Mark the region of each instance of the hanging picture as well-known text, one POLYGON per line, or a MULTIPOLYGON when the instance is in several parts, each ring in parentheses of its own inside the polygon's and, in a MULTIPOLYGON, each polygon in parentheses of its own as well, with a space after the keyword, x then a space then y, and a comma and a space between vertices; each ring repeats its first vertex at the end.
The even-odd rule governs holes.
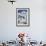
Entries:
POLYGON ((16 8, 16 26, 29 26, 30 24, 30 9, 28 8, 16 8))

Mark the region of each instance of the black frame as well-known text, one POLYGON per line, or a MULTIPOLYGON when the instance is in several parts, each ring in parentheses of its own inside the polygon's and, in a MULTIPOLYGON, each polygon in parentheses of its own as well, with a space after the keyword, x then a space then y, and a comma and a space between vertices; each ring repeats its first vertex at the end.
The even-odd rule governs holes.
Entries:
POLYGON ((29 8, 16 8, 16 26, 19 27, 26 27, 30 26, 30 9, 29 8), (27 22, 28 20, 28 25, 18 25, 17 22, 17 12, 18 14, 17 10, 18 9, 18 10, 21 9, 19 10, 24 9, 22 10, 27 9, 28 11, 28 19, 27 22))

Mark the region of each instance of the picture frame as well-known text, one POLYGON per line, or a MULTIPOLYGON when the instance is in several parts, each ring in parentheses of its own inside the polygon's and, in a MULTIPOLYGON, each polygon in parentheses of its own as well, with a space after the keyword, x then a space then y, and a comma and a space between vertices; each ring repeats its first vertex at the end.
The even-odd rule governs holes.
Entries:
POLYGON ((20 26, 18 27, 25 26, 30 26, 30 9, 28 8, 16 8, 16 26, 20 26))

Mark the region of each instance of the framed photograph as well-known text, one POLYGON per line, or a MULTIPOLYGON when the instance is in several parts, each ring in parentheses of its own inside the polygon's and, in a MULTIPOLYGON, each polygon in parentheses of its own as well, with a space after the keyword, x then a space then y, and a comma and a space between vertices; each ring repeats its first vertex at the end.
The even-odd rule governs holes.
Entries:
POLYGON ((16 26, 30 26, 30 9, 28 8, 16 8, 16 26))

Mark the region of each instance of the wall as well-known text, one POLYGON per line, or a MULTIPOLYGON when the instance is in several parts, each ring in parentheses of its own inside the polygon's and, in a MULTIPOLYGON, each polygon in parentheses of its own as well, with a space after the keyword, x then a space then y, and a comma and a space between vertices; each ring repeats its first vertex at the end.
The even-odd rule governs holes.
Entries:
POLYGON ((25 32, 31 35, 31 38, 34 40, 40 41, 41 40, 46 40, 46 35, 45 37, 46 33, 46 15, 45 11, 46 13, 45 6, 45 2, 44 4, 45 0, 44 1, 42 0, 17 0, 16 3, 13 4, 13 5, 9 2, 6 0, 0 0, 0 40, 12 40, 10 39, 15 40, 16 39, 18 32, 25 32), (16 27, 16 8, 30 8, 30 27, 16 27))

